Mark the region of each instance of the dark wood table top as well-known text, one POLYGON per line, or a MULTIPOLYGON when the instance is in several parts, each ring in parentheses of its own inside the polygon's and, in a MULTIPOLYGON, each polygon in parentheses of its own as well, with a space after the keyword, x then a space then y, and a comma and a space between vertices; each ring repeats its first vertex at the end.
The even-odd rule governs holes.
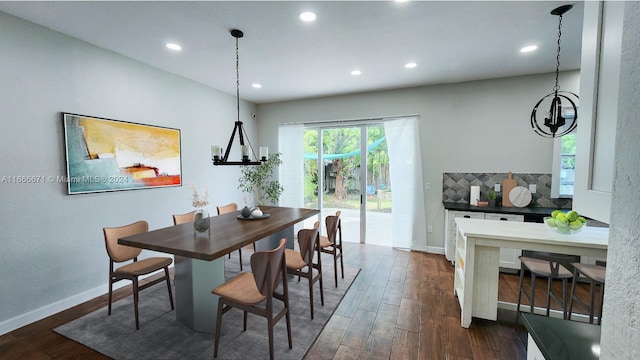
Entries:
POLYGON ((206 233, 200 233, 194 240, 194 227, 193 222, 154 230, 144 233, 118 239, 119 244, 178 255, 191 258, 210 261, 225 255, 263 238, 285 229, 309 217, 319 214, 319 210, 312 209, 262 206, 261 208, 265 214, 270 214, 269 218, 254 220, 248 220, 238 219, 239 211, 211 217, 210 221, 211 230, 209 238, 206 233))

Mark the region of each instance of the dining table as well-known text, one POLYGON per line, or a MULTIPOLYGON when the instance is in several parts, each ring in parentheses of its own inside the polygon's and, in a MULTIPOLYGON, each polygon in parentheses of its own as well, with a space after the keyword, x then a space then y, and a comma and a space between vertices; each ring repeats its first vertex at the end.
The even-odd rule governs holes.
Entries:
POLYGON ((174 255, 174 279, 176 303, 176 319, 195 331, 214 334, 215 330, 218 297, 210 292, 225 281, 224 256, 252 243, 256 243, 256 250, 270 250, 278 246, 280 239, 287 238, 287 248, 293 248, 294 234, 294 225, 304 220, 320 214, 319 210, 313 209, 270 206, 260 206, 264 216, 247 218, 241 217, 240 211, 209 217, 209 231, 201 232, 196 231, 192 222, 166 227, 135 235, 119 238, 118 244, 150 250, 174 255))

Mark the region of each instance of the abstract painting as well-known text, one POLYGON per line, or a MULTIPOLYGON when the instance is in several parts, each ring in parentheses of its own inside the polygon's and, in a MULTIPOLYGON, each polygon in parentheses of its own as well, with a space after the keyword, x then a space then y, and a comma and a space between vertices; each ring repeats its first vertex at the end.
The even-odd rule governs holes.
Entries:
POLYGON ((180 130, 169 128, 67 113, 63 113, 67 172, 65 180, 69 194, 76 194, 174 186, 181 186, 181 145, 180 130))

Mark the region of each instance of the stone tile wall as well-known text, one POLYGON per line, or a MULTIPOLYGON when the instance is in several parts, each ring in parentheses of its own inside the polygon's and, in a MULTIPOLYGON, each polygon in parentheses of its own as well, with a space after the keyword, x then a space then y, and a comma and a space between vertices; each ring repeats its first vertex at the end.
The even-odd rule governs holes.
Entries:
MULTIPOLYGON (((469 203, 470 191, 470 186, 475 185, 480 186, 482 200, 486 200, 486 192, 498 182, 502 187, 502 181, 507 178, 508 173, 443 173, 443 194, 442 198, 443 202, 469 203)), ((536 184, 536 193, 532 194, 532 201, 529 206, 536 207, 559 208, 565 208, 570 209, 572 205, 572 200, 563 198, 551 198, 551 174, 512 173, 512 177, 517 180, 517 185, 528 188, 529 184, 536 184)), ((502 195, 502 191, 498 195, 498 206, 502 195)))

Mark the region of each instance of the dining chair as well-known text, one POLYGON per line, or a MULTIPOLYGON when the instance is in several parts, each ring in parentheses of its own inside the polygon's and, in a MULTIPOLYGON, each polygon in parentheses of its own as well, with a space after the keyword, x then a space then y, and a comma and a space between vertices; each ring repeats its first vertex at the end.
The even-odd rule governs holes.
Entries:
POLYGON ((267 318, 268 328, 269 353, 270 359, 274 360, 274 350, 273 329, 276 324, 284 315, 286 322, 289 349, 292 349, 291 325, 286 266, 284 251, 287 239, 281 239, 279 246, 275 249, 270 251, 259 251, 253 253, 250 260, 252 273, 242 272, 211 291, 219 297, 218 301, 214 353, 214 359, 218 353, 222 315, 234 307, 244 311, 243 326, 243 332, 247 327, 247 312, 267 318), (282 301, 283 307, 278 313, 274 314, 273 298, 282 301), (280 281, 282 281, 282 293, 277 292, 280 281))
MULTIPOLYGON (((218 215, 234 212, 238 211, 238 207, 237 203, 232 203, 225 205, 216 207, 218 215)), ((238 249, 239 260, 240 264, 240 268, 241 272, 243 270, 242 253, 241 249, 238 249)), ((229 253, 229 258, 231 258, 231 253, 229 253)), ((255 242, 254 244, 254 252, 255 250, 255 242)))
POLYGON ((326 216, 325 220, 327 236, 319 236, 319 242, 320 248, 322 253, 332 254, 333 258, 334 266, 335 286, 338 287, 338 277, 337 260, 339 257, 341 266, 342 278, 344 279, 343 249, 342 242, 342 231, 340 215, 341 215, 341 211, 337 211, 335 215, 326 216))
POLYGON ((119 227, 105 227, 103 230, 107 253, 110 259, 109 272, 109 296, 108 315, 111 315, 113 283, 122 280, 128 280, 132 281, 136 330, 139 329, 138 307, 139 297, 139 291, 161 282, 166 281, 171 309, 174 310, 174 305, 168 268, 172 263, 172 258, 166 257, 154 257, 148 258, 138 261, 137 258, 143 249, 118 244, 118 239, 124 237, 146 232, 148 231, 148 223, 145 221, 139 221, 131 224, 119 227), (164 269, 164 276, 139 286, 139 277, 164 269), (114 263, 120 263, 132 260, 133 262, 114 269, 114 263))
POLYGON ((297 237, 300 251, 289 249, 285 249, 285 255, 287 270, 288 274, 298 275, 298 281, 302 276, 308 280, 309 288, 310 310, 312 320, 314 316, 313 284, 319 281, 321 302, 324 307, 324 302, 322 276, 321 255, 318 241, 319 237, 319 222, 316 222, 313 229, 301 229, 298 233, 297 237), (315 264, 313 259, 316 252, 318 260, 315 264), (316 274, 314 275, 314 269, 316 269, 316 274))
POLYGON ((563 307, 563 319, 567 319, 568 313, 568 296, 567 287, 568 279, 572 278, 574 274, 561 264, 576 260, 575 257, 567 255, 547 255, 534 258, 535 257, 520 256, 521 265, 517 306, 517 321, 519 316, 522 294, 529 301, 530 307, 530 312, 534 313, 534 308, 536 284, 536 277, 547 278, 546 316, 550 315, 550 301, 552 297, 563 307), (552 287, 553 280, 562 280, 562 300, 553 292, 552 287), (531 276, 529 293, 527 293, 523 285, 525 270, 529 271, 531 276))
POLYGON ((606 262, 597 260, 595 265, 578 263, 571 263, 574 267, 574 277, 571 290, 571 296, 569 306, 569 311, 568 318, 570 321, 574 300, 576 300, 588 309, 589 315, 589 323, 593 324, 594 320, 595 304, 595 292, 598 285, 600 286, 599 297, 599 302, 598 325, 601 325, 602 317, 604 290, 605 284, 606 262), (584 275, 590 281, 590 289, 589 304, 587 304, 575 294, 576 283, 580 274, 584 275))
POLYGON ((196 212, 196 210, 183 214, 174 214, 173 217, 174 225, 179 225, 185 223, 193 222, 194 220, 194 216, 196 212))

